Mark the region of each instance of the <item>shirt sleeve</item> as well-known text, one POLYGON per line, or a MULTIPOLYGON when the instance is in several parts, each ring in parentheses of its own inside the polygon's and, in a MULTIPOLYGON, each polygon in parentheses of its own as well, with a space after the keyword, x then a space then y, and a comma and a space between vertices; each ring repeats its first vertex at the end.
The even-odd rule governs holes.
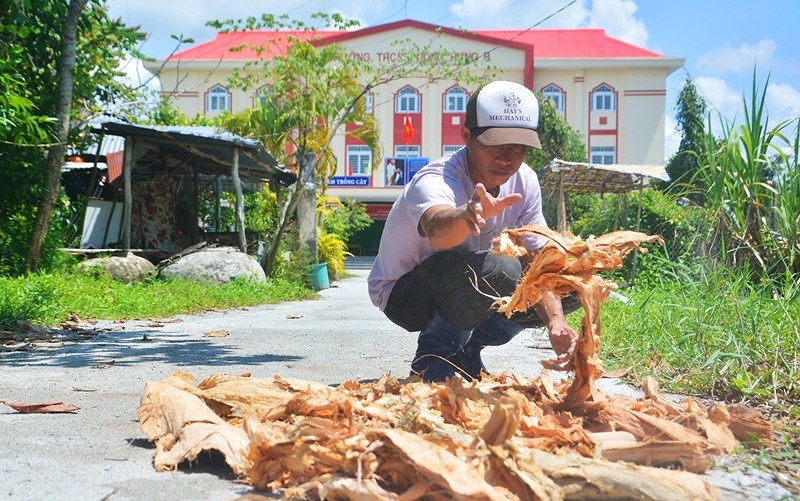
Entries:
POLYGON ((412 220, 418 229, 421 216, 430 208, 439 205, 446 205, 452 207, 456 207, 455 195, 451 186, 446 181, 443 174, 440 169, 430 169, 424 172, 420 171, 415 175, 412 183, 405 195, 406 199, 406 207, 412 220))

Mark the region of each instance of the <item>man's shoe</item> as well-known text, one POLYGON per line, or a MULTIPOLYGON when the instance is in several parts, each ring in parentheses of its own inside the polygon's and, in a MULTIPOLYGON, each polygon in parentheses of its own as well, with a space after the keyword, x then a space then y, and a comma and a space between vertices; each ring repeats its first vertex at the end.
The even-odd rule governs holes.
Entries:
POLYGON ((523 330, 522 326, 500 314, 494 314, 486 320, 475 327, 469 340, 463 348, 450 359, 469 379, 480 379, 480 372, 489 373, 480 356, 482 349, 487 346, 499 346, 507 343, 523 330))
POLYGON ((453 325, 436 313, 419 335, 417 352, 411 365, 412 375, 418 375, 426 382, 440 382, 455 376, 457 370, 452 358, 459 353, 469 340, 471 329, 462 329, 453 325))

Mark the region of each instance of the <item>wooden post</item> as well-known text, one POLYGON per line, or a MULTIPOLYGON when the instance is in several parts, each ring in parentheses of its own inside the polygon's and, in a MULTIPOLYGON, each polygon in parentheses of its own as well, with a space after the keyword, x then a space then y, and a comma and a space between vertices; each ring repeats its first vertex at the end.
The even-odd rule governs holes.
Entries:
POLYGON ((133 153, 135 145, 135 139, 129 136, 125 138, 123 169, 124 201, 123 209, 122 228, 122 248, 126 251, 130 250, 131 246, 131 224, 132 202, 131 177, 131 173, 133 166, 133 153))
POLYGON ((221 176, 217 175, 215 179, 215 225, 214 227, 216 232, 220 232, 221 220, 221 191, 222 189, 221 176))
POLYGON ((557 219, 557 230, 562 233, 567 229, 566 220, 565 197, 563 189, 563 179, 564 173, 562 170, 559 174, 558 196, 557 219))
POLYGON ((232 178, 236 194, 236 216, 237 228, 239 235, 239 250, 244 253, 246 253, 246 240, 244 216, 243 196, 241 184, 239 176, 239 149, 236 147, 233 148, 232 173, 232 178))
POLYGON ((192 169, 193 175, 193 190, 191 232, 192 245, 199 243, 199 229, 198 225, 199 213, 199 175, 197 167, 193 165, 192 169))
MULTIPOLYGON (((636 232, 640 231, 641 216, 643 189, 644 176, 640 176, 639 185, 639 190, 636 227, 636 232)), ((632 269, 632 284, 635 284, 637 270, 638 256, 638 252, 634 252, 633 262, 632 269)))

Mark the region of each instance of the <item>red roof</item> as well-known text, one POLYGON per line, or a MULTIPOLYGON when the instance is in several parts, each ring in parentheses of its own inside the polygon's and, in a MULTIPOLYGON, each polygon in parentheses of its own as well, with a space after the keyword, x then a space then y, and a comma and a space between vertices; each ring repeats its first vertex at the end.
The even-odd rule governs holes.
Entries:
MULTIPOLYGON (((661 54, 609 37, 603 29, 537 29, 525 31, 517 30, 496 30, 460 31, 411 20, 405 20, 348 32, 334 31, 305 32, 301 31, 256 31, 225 33, 218 33, 216 38, 172 55, 169 60, 254 60, 259 56, 250 46, 269 46, 272 54, 285 54, 289 37, 295 37, 303 41, 316 36, 323 43, 328 40, 339 42, 402 27, 433 29, 441 28, 445 33, 455 36, 517 48, 533 48, 534 58, 663 58, 661 54), (231 52, 230 47, 244 46, 243 50, 231 52)), ((270 54, 266 52, 262 56, 269 58, 270 54)))
POLYGON ((478 34, 505 40, 510 40, 534 46, 534 58, 663 58, 661 54, 630 44, 608 36, 603 29, 537 29, 521 32, 517 30, 479 30, 478 34))
MULTIPOLYGON (((258 59, 258 53, 251 47, 268 47, 272 55, 285 55, 289 38, 294 37, 301 40, 305 40, 315 37, 322 39, 341 33, 337 31, 319 31, 315 32, 301 31, 248 31, 242 32, 218 33, 215 39, 200 44, 174 54, 167 59, 184 61, 191 60, 251 60, 258 59), (244 46, 240 51, 231 51, 230 48, 244 46)), ((261 55, 267 59, 272 56, 266 51, 261 55)))

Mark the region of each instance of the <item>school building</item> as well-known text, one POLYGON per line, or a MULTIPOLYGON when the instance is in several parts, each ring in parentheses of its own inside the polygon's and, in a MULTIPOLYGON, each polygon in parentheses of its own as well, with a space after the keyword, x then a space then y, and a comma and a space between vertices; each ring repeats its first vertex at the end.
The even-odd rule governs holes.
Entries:
MULTIPOLYGON (((354 57, 378 64, 398 59, 396 40, 412 39, 417 46, 441 47, 478 61, 477 69, 491 66, 495 78, 514 81, 541 92, 545 99, 550 99, 569 124, 581 134, 591 163, 662 164, 664 157, 666 78, 685 63, 683 58, 672 58, 610 37, 601 29, 493 30, 462 31, 412 20, 406 20, 350 31, 317 31, 318 44, 339 43, 354 57)), ((466 103, 471 89, 461 87, 452 81, 442 80, 432 83, 416 77, 377 86, 367 98, 381 130, 382 168, 370 172, 371 151, 359 141, 340 133, 331 145, 339 161, 336 174, 328 180, 329 194, 365 203, 375 223, 361 235, 354 236, 352 252, 374 255, 387 213, 405 183, 424 163, 462 147, 459 131, 465 117, 466 103)), ((225 110, 236 112, 255 105, 269 84, 246 92, 226 84, 234 69, 258 57, 252 49, 229 51, 234 47, 257 45, 269 47, 264 53, 283 54, 289 36, 308 37, 307 33, 276 31, 220 33, 213 40, 197 44, 164 60, 146 64, 151 71, 160 70, 161 91, 172 97, 180 110, 188 116, 217 114, 225 110)))

